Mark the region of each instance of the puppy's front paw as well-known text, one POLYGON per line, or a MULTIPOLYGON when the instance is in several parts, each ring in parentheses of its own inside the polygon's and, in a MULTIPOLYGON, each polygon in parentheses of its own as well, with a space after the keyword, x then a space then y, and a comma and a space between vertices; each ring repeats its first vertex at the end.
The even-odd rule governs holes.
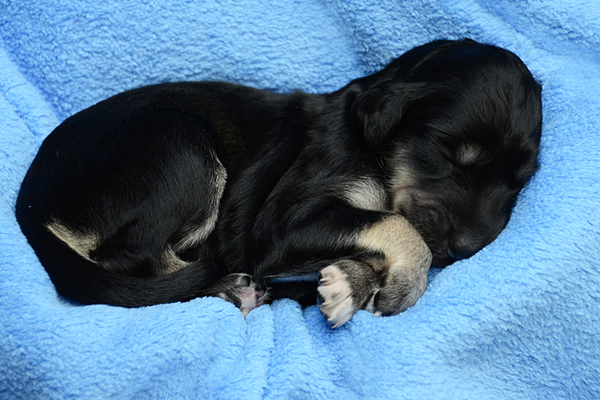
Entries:
POLYGON ((414 305, 424 292, 427 286, 427 268, 423 266, 415 268, 414 266, 406 267, 392 267, 386 273, 382 287, 379 292, 375 295, 374 301, 376 310, 375 316, 388 316, 397 314, 414 305))
POLYGON ((324 317, 336 328, 347 322, 360 309, 367 309, 372 308, 373 296, 377 288, 376 274, 369 265, 361 261, 345 260, 341 260, 325 268, 321 271, 320 282, 318 289, 319 298, 322 302, 319 308, 324 317))
POLYGON ((334 328, 346 323, 354 314, 359 309, 353 302, 351 295, 352 290, 347 280, 347 276, 335 265, 331 265, 321 271, 320 284, 318 291, 322 303, 319 307, 320 311, 327 320, 332 323, 334 328))

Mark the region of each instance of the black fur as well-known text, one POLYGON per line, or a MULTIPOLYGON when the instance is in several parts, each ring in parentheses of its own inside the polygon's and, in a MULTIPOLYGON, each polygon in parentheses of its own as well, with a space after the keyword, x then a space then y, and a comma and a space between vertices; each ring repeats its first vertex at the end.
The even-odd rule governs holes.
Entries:
POLYGON ((379 255, 357 245, 353 238, 395 212, 405 216, 421 235, 433 254, 434 265, 443 266, 470 256, 495 239, 507 223, 519 191, 536 170, 541 130, 540 88, 521 61, 509 51, 467 40, 434 42, 409 51, 379 72, 356 80, 334 93, 319 95, 301 93, 279 94, 226 83, 202 82, 171 83, 149 86, 119 94, 66 119, 43 143, 24 180, 17 201, 16 214, 23 231, 61 294, 80 303, 103 303, 131 307, 186 300, 214 293, 215 282, 231 273, 250 274, 259 285, 269 285, 271 297, 316 298, 316 280, 293 278, 316 275, 326 266, 344 259, 367 260, 379 255), (55 221, 90 254, 82 257, 46 227, 55 221), (350 198, 367 196, 363 183, 384 189, 381 202, 363 208, 350 198), (191 245, 184 239, 204 225, 207 235, 191 245), (219 191, 219 171, 228 174, 222 197, 219 191), (178 270, 165 260, 174 254, 184 267, 178 270), (207 224, 218 210, 216 225, 207 224))

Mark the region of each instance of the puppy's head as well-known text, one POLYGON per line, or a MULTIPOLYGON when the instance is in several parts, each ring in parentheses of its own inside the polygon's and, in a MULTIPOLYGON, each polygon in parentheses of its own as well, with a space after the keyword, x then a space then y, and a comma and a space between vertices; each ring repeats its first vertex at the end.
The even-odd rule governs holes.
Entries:
POLYGON ((393 62, 379 74, 371 75, 353 104, 353 115, 368 144, 383 155, 388 175, 387 179, 393 208, 403 214, 423 236, 434 256, 434 265, 443 266, 472 255, 495 239, 506 225, 519 192, 537 169, 541 129, 541 89, 520 59, 506 50, 466 40, 462 41, 441 41, 415 48, 393 62))

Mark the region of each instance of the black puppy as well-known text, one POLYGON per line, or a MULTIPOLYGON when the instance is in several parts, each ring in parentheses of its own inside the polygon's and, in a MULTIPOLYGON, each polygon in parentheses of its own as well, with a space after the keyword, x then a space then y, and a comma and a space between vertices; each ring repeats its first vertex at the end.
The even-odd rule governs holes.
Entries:
POLYGON ((307 303, 319 294, 323 314, 336 326, 347 321, 360 308, 390 316, 412 306, 426 288, 428 270, 432 263, 440 267, 470 256, 495 239, 507 223, 519 191, 536 170, 541 131, 540 88, 518 56, 499 48, 469 41, 436 41, 409 51, 376 74, 355 80, 335 93, 316 95, 303 93, 279 94, 225 83, 195 82, 162 84, 124 92, 66 119, 43 143, 23 182, 15 211, 23 231, 61 294, 82 304, 99 303, 132 307, 187 300, 212 294, 236 303, 244 313, 261 304, 266 287, 271 298, 292 297, 307 303))

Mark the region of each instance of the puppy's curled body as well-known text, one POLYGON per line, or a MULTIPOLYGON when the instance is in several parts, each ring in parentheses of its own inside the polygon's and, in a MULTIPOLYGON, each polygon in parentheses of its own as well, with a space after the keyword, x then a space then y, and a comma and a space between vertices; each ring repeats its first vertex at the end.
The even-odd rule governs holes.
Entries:
POLYGON ((281 94, 220 82, 165 83, 124 92, 99 103, 65 120, 43 143, 24 180, 17 200, 16 215, 23 231, 61 294, 84 304, 102 303, 131 307, 186 300, 205 295, 218 295, 248 310, 252 301, 261 304, 268 285, 270 298, 291 297, 306 303, 317 296, 317 279, 319 272, 330 265, 343 265, 346 272, 369 266, 374 284, 355 286, 360 307, 392 315, 412 305, 425 289, 427 270, 432 263, 442 266, 471 255, 493 240, 506 225, 518 192, 536 170, 541 128, 540 88, 520 60, 508 51, 467 40, 434 42, 409 51, 379 72, 356 80, 334 93, 316 95, 299 92, 281 94), (235 290, 244 281, 252 290, 235 290))

